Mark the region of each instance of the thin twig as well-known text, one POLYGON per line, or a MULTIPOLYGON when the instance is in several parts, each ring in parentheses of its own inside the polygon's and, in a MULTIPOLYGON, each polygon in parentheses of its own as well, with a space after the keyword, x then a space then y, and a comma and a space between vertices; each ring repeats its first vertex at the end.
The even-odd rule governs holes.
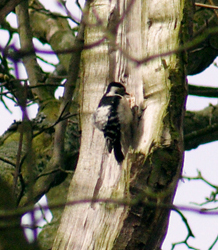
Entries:
POLYGON ((205 4, 199 3, 195 3, 195 6, 200 7, 212 9, 218 9, 218 6, 205 4))
POLYGON ((15 166, 17 165, 7 159, 3 158, 0 156, 0 160, 4 162, 13 166, 13 167, 17 167, 15 166))
POLYGON ((38 179, 43 176, 49 175, 56 172, 60 172, 59 171, 67 174, 71 174, 75 171, 69 170, 65 170, 61 168, 56 168, 58 169, 54 169, 50 171, 46 172, 44 172, 38 175, 37 178, 38 179))
POLYGON ((143 202, 140 200, 137 201, 135 200, 130 201, 129 199, 108 199, 100 198, 96 199, 90 198, 83 198, 83 199, 71 201, 64 203, 58 203, 50 205, 41 205, 41 207, 37 207, 27 206, 22 208, 4 210, 0 210, 0 219, 10 218, 14 216, 21 216, 26 213, 34 211, 38 211, 42 208, 45 209, 57 209, 66 206, 72 206, 80 204, 95 203, 115 204, 121 206, 128 206, 130 207, 138 205, 139 203, 145 207, 158 208, 170 210, 178 210, 191 212, 196 213, 202 215, 218 215, 218 211, 212 211, 209 209, 205 209, 203 208, 201 209, 189 206, 184 206, 168 204, 158 204, 154 202, 143 202))
POLYGON ((59 123, 62 121, 69 119, 71 117, 78 115, 78 113, 73 114, 69 113, 64 114, 64 109, 61 114, 59 116, 57 120, 51 125, 47 127, 42 129, 38 132, 33 135, 33 139, 34 138, 44 132, 54 127, 59 123))
POLYGON ((41 5, 40 7, 42 8, 38 9, 40 8, 36 8, 32 6, 30 6, 30 8, 39 12, 46 15, 50 15, 51 17, 56 18, 69 19, 73 22, 78 25, 80 24, 80 20, 72 15, 68 10, 64 4, 64 6, 67 13, 67 15, 65 16, 57 13, 51 12, 51 11, 44 8, 45 7, 41 5))
POLYGON ((195 237, 192 231, 186 218, 181 212, 182 211, 180 211, 176 209, 173 210, 176 212, 181 216, 182 220, 185 224, 187 228, 188 232, 188 237, 187 235, 188 239, 190 237, 195 237))
POLYGON ((13 184, 13 193, 15 196, 16 192, 16 189, 17 185, 18 177, 20 173, 20 164, 22 149, 23 141, 23 137, 24 133, 23 124, 21 124, 20 127, 20 133, 19 142, 17 154, 16 161, 16 165, 14 173, 13 184))
MULTIPOLYGON (((214 0, 208 0, 211 5, 214 6, 215 6, 214 2, 212 1, 214 0)), ((218 13, 216 9, 214 9, 214 12, 217 18, 218 18, 218 13)), ((217 5, 216 7, 218 7, 217 5)))
POLYGON ((82 8, 79 2, 79 0, 76 0, 75 2, 79 9, 82 11, 82 8))
POLYGON ((212 249, 217 242, 218 240, 218 235, 212 244, 208 249, 208 250, 212 250, 212 249))
POLYGON ((187 242, 190 237, 195 237, 191 229, 191 227, 190 227, 186 217, 185 217, 181 211, 175 209, 174 211, 176 212, 181 216, 182 220, 184 223, 186 227, 188 232, 186 237, 185 240, 178 242, 172 244, 172 246, 171 250, 173 250, 174 249, 176 245, 184 244, 190 249, 197 249, 193 247, 192 247, 187 243, 189 242, 187 242))
POLYGON ((191 177, 185 176, 181 177, 184 179, 191 180, 201 180, 211 187, 215 189, 218 189, 218 186, 211 183, 204 178, 199 170, 196 171, 198 171, 198 175, 195 177, 191 177))

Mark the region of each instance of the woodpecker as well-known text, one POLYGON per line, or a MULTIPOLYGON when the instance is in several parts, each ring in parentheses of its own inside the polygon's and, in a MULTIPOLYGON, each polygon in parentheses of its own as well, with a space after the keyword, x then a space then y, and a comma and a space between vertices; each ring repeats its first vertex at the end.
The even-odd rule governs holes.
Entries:
POLYGON ((101 99, 97 108, 93 115, 94 124, 99 130, 103 132, 106 140, 106 145, 109 153, 111 153, 113 149, 114 151, 115 158, 119 164, 123 161, 127 152, 129 146, 131 142, 131 134, 132 123, 133 117, 131 109, 127 100, 125 96, 130 95, 126 92, 126 88, 121 83, 115 82, 111 82, 107 88, 106 92, 101 99))

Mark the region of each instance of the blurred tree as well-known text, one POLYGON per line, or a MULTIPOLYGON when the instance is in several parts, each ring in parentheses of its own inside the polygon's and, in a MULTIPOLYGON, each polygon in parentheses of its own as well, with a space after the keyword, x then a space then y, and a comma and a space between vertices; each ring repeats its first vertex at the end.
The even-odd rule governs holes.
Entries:
MULTIPOLYGON (((65 1, 60 1, 58 5, 65 9, 67 16, 50 12, 37 0, 23 1, 3 1, 0 5, 0 28, 8 31, 9 38, 5 47, 1 47, 0 63, 1 100, 7 110, 7 97, 21 108, 23 120, 14 122, 0 138, 0 175, 2 182, 1 187, 7 184, 6 192, 0 194, 2 202, 6 203, 5 197, 10 196, 17 208, 1 206, 1 216, 20 215, 33 210, 33 205, 46 193, 48 200, 48 204, 53 214, 53 221, 44 227, 37 240, 42 249, 160 249, 167 231, 168 220, 175 192, 181 173, 184 149, 192 149, 201 144, 217 140, 217 106, 209 107, 199 112, 185 112, 185 102, 187 93, 186 74, 195 74, 202 71, 212 63, 217 54, 216 46, 217 18, 216 10, 207 7, 204 2, 196 7, 192 1, 153 1, 124 0, 116 1, 87 1, 80 24, 75 20, 67 9, 65 1), (102 133, 94 129, 92 123, 92 115, 109 81, 118 81, 124 83, 131 94, 134 118, 134 142, 121 166, 117 164, 112 154, 108 155, 102 133), (40 55, 48 55, 55 52, 59 60, 53 72, 45 73, 40 65, 40 55), (10 11, 16 11, 19 29, 12 28, 5 18, 10 11), (39 108, 35 119, 29 119, 26 107, 33 103, 37 103, 39 108), (49 44, 54 52, 35 49, 33 37, 43 44, 49 44), (20 79, 17 65, 23 62, 29 79, 20 79), (11 42, 13 35, 19 33, 20 49, 16 49, 11 42), (53 94, 60 85, 64 90, 63 97, 57 100, 53 94), (69 20, 79 25, 72 29, 69 24, 69 20), (64 208, 66 201, 68 205, 64 208)), ((190 95, 217 96, 217 89, 190 86, 190 95)), ((29 245, 16 236, 13 240, 14 246, 29 245)), ((1 237, 0 249, 7 249, 5 242, 8 238, 1 237)), ((31 213, 34 232, 37 222, 33 212, 31 213)), ((20 228, 12 226, 11 231, 21 232, 20 228)))

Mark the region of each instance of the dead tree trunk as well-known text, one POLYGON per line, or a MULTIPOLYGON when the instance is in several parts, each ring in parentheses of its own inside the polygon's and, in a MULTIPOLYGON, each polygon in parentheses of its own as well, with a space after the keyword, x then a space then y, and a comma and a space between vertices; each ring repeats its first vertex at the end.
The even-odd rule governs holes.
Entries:
POLYGON ((90 49, 84 50, 82 57, 81 74, 81 121, 82 135, 79 161, 68 194, 68 202, 77 200, 102 199, 119 200, 121 204, 100 202, 90 202, 82 203, 72 206, 66 206, 58 232, 52 250, 75 249, 129 249, 159 249, 166 233, 169 213, 169 209, 164 209, 160 204, 171 204, 180 174, 183 158, 183 144, 182 125, 186 92, 184 71, 181 54, 175 54, 166 53, 179 47, 181 42, 181 24, 183 17, 184 1, 158 0, 129 0, 111 1, 105 0, 90 1, 84 21, 86 25, 85 36, 85 44, 90 45, 99 42, 99 46, 94 46, 90 49), (135 148, 130 150, 121 167, 116 163, 113 154, 108 154, 105 145, 104 135, 92 126, 92 115, 109 81, 118 81, 123 83, 127 86, 127 90, 135 97, 135 103, 142 111, 139 122, 135 130, 135 148), (159 55, 154 60, 147 60, 150 56, 159 55), (131 202, 135 202, 134 206, 128 206, 127 200, 131 202))

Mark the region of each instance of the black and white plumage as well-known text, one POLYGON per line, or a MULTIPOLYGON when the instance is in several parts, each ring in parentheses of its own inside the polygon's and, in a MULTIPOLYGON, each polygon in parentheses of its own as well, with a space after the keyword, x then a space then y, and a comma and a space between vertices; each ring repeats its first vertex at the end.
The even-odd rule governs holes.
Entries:
POLYGON ((131 141, 131 133, 132 119, 133 121, 131 109, 129 106, 128 102, 124 96, 129 95, 126 91, 125 87, 121 83, 115 82, 111 82, 108 87, 106 92, 100 101, 98 107, 93 115, 94 124, 97 128, 103 132, 106 141, 107 148, 110 154, 113 148, 114 150, 114 154, 116 159, 118 163, 121 163, 124 159, 129 146, 131 141))

